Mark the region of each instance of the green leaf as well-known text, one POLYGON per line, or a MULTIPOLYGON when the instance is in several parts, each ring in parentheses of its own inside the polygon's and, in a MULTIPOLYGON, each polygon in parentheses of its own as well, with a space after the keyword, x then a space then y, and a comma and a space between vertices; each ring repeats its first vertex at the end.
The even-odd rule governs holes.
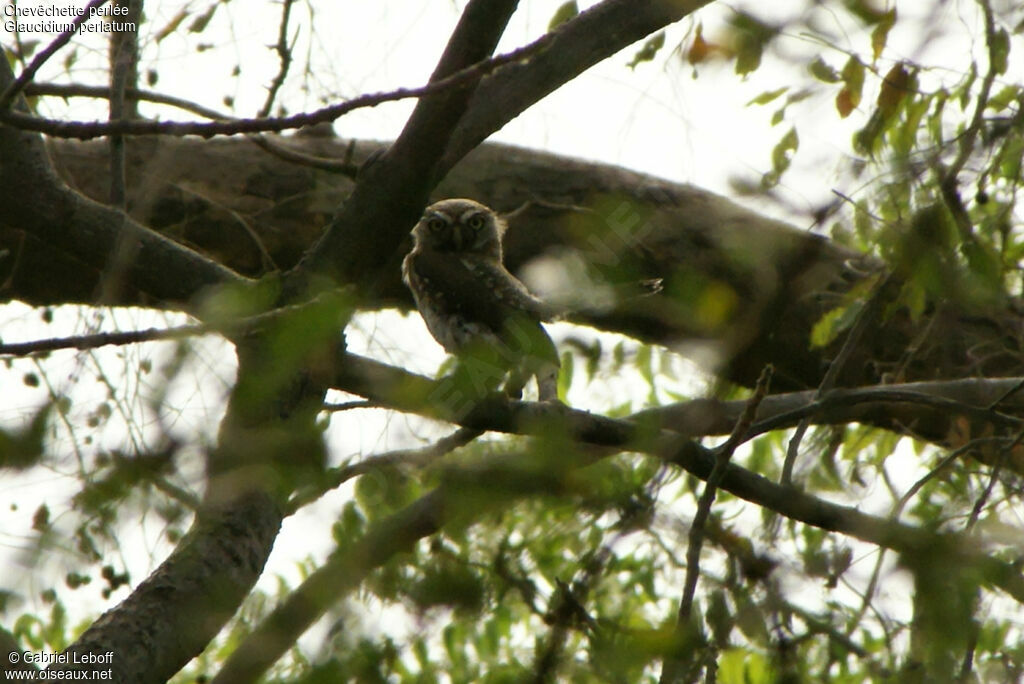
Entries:
POLYGON ((1001 28, 994 33, 989 49, 991 64, 996 73, 1003 74, 1006 72, 1008 65, 1008 57, 1010 50, 1009 36, 1005 29, 1001 28))
POLYGON ((838 83, 841 79, 839 73, 825 62, 819 55, 808 67, 809 72, 818 80, 827 83, 838 83))
POLYGON ((857 102, 859 103, 860 98, 863 88, 865 73, 865 68, 862 62, 855 56, 851 56, 847 61, 842 71, 841 78, 844 83, 849 89, 857 94, 857 102))
POLYGON ((419 494, 421 486, 419 482, 397 467, 387 467, 366 474, 357 481, 355 487, 355 495, 361 509, 373 518, 381 517, 408 504, 419 494))
POLYGON ((793 154, 799 147, 799 139, 795 128, 791 128, 776 145, 772 152, 772 170, 762 176, 762 188, 767 189, 772 187, 778 183, 782 175, 790 165, 793 154))
POLYGON ((894 7, 886 13, 872 31, 871 38, 873 54, 873 61, 877 62, 886 44, 888 35, 896 19, 896 8, 894 7))
POLYGON ((983 244, 979 239, 968 239, 959 247, 966 258, 971 273, 990 293, 998 293, 1002 288, 1002 269, 999 255, 992 249, 983 244))
POLYGON ((77 62, 78 56, 78 49, 74 49, 68 54, 67 54, 62 62, 62 66, 65 73, 70 75, 70 72, 77 62))
POLYGON ((986 109, 990 109, 996 112, 1002 111, 1018 100, 1022 93, 1021 88, 1016 85, 1006 85, 997 93, 989 98, 986 104, 986 109))
POLYGON ((875 0, 843 0, 843 4, 847 10, 862 22, 867 25, 874 25, 884 20, 886 13, 877 8, 875 0))
POLYGON ((765 611, 747 596, 740 594, 734 594, 734 600, 736 604, 736 625, 744 635, 754 643, 759 645, 768 643, 770 639, 765 611))
POLYGON ((182 8, 161 28, 154 34, 154 42, 159 43, 168 36, 176 31, 180 25, 188 16, 187 8, 182 8))
POLYGON ((842 118, 846 118, 860 103, 862 96, 865 69, 863 65, 855 56, 851 56, 844 67, 841 77, 844 84, 836 99, 836 106, 842 118))
POLYGON ((654 371, 654 364, 653 351, 651 345, 642 345, 638 348, 635 360, 635 365, 641 376, 646 382, 649 388, 649 394, 648 399, 651 404, 656 403, 656 375, 654 371))
POLYGON ((846 330, 853 324, 863 305, 858 301, 845 306, 835 308, 828 312, 816 323, 812 329, 810 341, 812 348, 822 348, 832 343, 840 333, 846 330))
POLYGON ((485 594, 484 586, 480 578, 467 566, 452 562, 443 564, 439 567, 427 568, 422 578, 409 587, 408 596, 419 608, 424 610, 432 607, 445 606, 452 608, 458 613, 477 614, 482 607, 485 594))
POLYGON ((959 88, 954 91, 954 95, 958 96, 960 104, 961 110, 965 110, 972 100, 972 87, 978 76, 977 64, 972 61, 966 78, 959 88))
POLYGON ((1014 136, 1009 139, 999 152, 998 162, 996 166, 999 176, 1016 183, 1021 176, 1022 159, 1024 159, 1024 138, 1018 136, 1014 136))
POLYGON ((735 68, 735 72, 740 75, 745 75, 754 71, 759 67, 762 59, 763 45, 756 43, 745 43, 742 48, 738 51, 735 68))
POLYGON ((943 141, 943 122, 945 105, 949 98, 949 94, 944 91, 941 91, 933 96, 934 102, 933 110, 926 121, 926 125, 930 138, 935 143, 940 145, 943 141))
POLYGON ((50 525, 50 508, 44 503, 37 508, 33 516, 32 530, 40 531, 45 531, 50 525))
POLYGON ((10 431, 0 430, 0 469, 4 468, 23 469, 36 465, 44 454, 45 438, 50 412, 54 405, 46 404, 35 414, 29 424, 17 431, 10 431))
POLYGON ((921 121, 931 105, 928 98, 916 98, 906 105, 904 121, 892 138, 892 144, 896 151, 904 155, 909 155, 916 144, 921 125, 921 121))
POLYGON ((887 119, 880 110, 875 110, 868 122, 864 127, 856 132, 853 137, 853 147, 859 153, 867 156, 874 157, 875 152, 878 150, 887 119))
POLYGON ((773 101, 789 90, 788 89, 788 85, 774 90, 763 92, 746 103, 746 106, 757 105, 763 105, 773 101))
POLYGON ((793 155, 799 147, 799 139, 795 126, 781 139, 773 149, 772 156, 773 169, 781 175, 789 166, 793 155))
POLYGON ((641 63, 652 61, 660 49, 664 46, 665 40, 665 35, 664 31, 660 31, 647 40, 641 48, 627 65, 631 70, 641 63))
POLYGON ((574 372, 574 356, 571 352, 567 351, 561 355, 561 365, 557 379, 557 393, 559 398, 564 400, 571 386, 574 372))
POLYGON ((217 2, 211 4, 207 10, 202 14, 196 17, 190 25, 188 30, 192 33, 200 33, 204 31, 213 17, 218 6, 217 2))
POLYGON ((562 24, 573 18, 579 14, 578 4, 575 0, 571 0, 560 5, 551 18, 548 25, 548 32, 552 31, 562 24))
POLYGON ((738 13, 730 19, 736 56, 735 72, 740 75, 745 75, 754 71, 760 66, 764 49, 768 44, 778 33, 778 29, 759 20, 747 13, 738 13))
POLYGON ((906 69, 902 63, 897 63, 889 71, 884 78, 875 104, 884 116, 889 116, 896 112, 902 102, 910 95, 916 87, 916 79, 913 74, 906 69))
POLYGON ((332 527, 332 538, 340 545, 351 543, 364 532, 366 520, 360 511, 358 505, 353 501, 348 501, 342 509, 342 513, 332 527))

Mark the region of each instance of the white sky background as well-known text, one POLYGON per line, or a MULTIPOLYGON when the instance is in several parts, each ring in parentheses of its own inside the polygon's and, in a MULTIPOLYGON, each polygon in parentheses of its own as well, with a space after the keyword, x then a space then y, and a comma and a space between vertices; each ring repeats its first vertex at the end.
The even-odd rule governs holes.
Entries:
MULTIPOLYGON (((834 107, 835 88, 822 87, 819 94, 789 108, 786 120, 773 128, 768 120, 783 99, 763 107, 745 105, 758 94, 787 85, 797 87, 791 65, 771 58, 743 83, 726 66, 702 65, 695 80, 690 66, 672 51, 695 26, 689 19, 669 29, 665 47, 654 62, 626 68, 638 45, 595 67, 506 126, 491 139, 619 165, 731 195, 729 179, 737 175, 755 182, 771 167, 771 148, 796 123, 802 144, 779 190, 781 202, 749 201, 754 208, 807 228, 811 211, 830 199, 833 187, 852 197, 859 189, 842 175, 852 132, 864 124, 873 106, 877 86, 869 79, 862 106, 846 122, 838 123, 834 107)), ((289 113, 310 110, 364 93, 425 84, 465 3, 432 0, 317 2, 312 34, 308 6, 297 2, 292 15, 292 37, 297 35, 296 62, 278 101, 286 103, 289 113), (311 72, 300 72, 308 53, 311 72)), ((225 95, 234 99, 236 116, 252 116, 263 104, 266 86, 278 71, 278 57, 266 47, 277 40, 279 4, 241 0, 220 6, 205 34, 174 33, 143 55, 142 71, 154 64, 160 77, 152 89, 226 111, 225 95), (196 42, 211 45, 197 53, 196 42)), ((34 474, 32 479, 6 477, 0 484, 0 577, 25 571, 17 553, 30 538, 28 525, 42 486, 51 500, 56 490, 75 491, 76 481, 61 474, 34 474)), ((933 35, 925 43, 905 19, 918 3, 899 2, 900 17, 879 66, 883 73, 901 57, 945 66, 921 77, 955 81, 974 57, 984 67, 983 45, 933 35)), ((444 356, 415 319, 398 320, 361 318, 368 354, 432 374, 444 356)), ((335 417, 331 432, 348 436, 346 443, 334 442, 334 457, 343 458, 407 445, 410 437, 426 436, 423 421, 399 416, 384 417, 362 413, 335 417)), ((268 578, 279 571, 295 581, 295 561, 330 549, 328 517, 346 498, 336 493, 287 522, 268 567, 268 578)), ((211 370, 195 382, 176 385, 173 406, 187 407, 182 416, 171 417, 187 432, 200 423, 214 430, 221 399, 232 381, 230 364, 218 366, 218 350, 210 347, 200 358, 211 370)), ((0 333, 6 341, 80 333, 111 322, 67 313, 58 326, 37 327, 37 313, 14 307, 0 312, 0 333)), ((391 139, 399 132, 413 103, 408 101, 355 112, 335 122, 341 138, 391 139)), ((498 49, 501 53, 539 38, 560 1, 523 0, 498 49)), ((71 82, 104 84, 106 45, 96 38, 74 40, 81 52, 69 78, 71 82)), ((121 545, 149 552, 123 558, 136 584, 168 551, 152 541, 160 526, 154 522, 121 545)), ((5 394, 0 401, 0 424, 22 417, 41 401, 39 393, 11 394, 27 366, 0 375, 5 394)), ((979 25, 976 4, 963 0, 946 3, 943 16, 931 19, 933 28, 961 31, 979 25)), ((148 0, 143 35, 158 32, 186 4, 198 15, 209 3, 148 0)), ((821 25, 836 36, 837 46, 864 54, 870 47, 870 30, 836 23, 837 18, 822 11, 821 25)), ((847 55, 794 35, 784 40, 785 54, 803 62, 818 54, 839 71, 847 55)), ((593 388, 570 395, 570 404, 599 410, 626 391, 642 402, 646 390, 617 383, 595 396, 593 388)), ((105 118, 105 106, 84 100, 46 102, 50 114, 84 119, 105 118)), ((699 13, 707 40, 714 40, 726 6, 717 4, 699 13)), ((84 374, 90 360, 80 354, 66 353, 67 389, 84 374)), ((771 6, 781 20, 801 2, 745 3, 762 19, 771 6)), ((105 353, 107 372, 119 353, 128 357, 121 382, 131 382, 133 358, 149 353, 127 350, 105 353)), ((38 79, 67 82, 60 52, 38 79)), ((141 105, 142 113, 175 119, 190 118, 184 112, 141 105)), ((68 602, 80 602, 90 589, 63 596, 68 602)), ((120 312, 121 327, 130 327, 132 312, 120 312)), ((567 329, 555 326, 556 337, 567 329)), ((114 443, 121 435, 105 435, 114 443)))

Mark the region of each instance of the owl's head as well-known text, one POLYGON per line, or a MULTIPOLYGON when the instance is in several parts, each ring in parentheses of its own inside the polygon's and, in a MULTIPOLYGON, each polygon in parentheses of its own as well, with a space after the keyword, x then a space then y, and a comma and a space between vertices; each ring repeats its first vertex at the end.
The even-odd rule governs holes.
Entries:
POLYGON ((430 205, 412 231, 416 247, 424 248, 442 252, 477 254, 495 258, 500 262, 502 258, 501 239, 507 225, 488 207, 470 199, 446 199, 430 205))

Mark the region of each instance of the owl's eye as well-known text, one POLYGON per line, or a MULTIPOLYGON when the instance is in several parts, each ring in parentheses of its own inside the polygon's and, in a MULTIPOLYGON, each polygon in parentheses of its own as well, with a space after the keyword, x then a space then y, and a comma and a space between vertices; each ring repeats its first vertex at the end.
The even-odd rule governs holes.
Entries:
POLYGON ((428 220, 427 223, 428 228, 433 232, 439 232, 443 230, 448 226, 447 222, 443 219, 439 217, 433 217, 428 220))
POLYGON ((466 223, 469 227, 475 231, 479 231, 483 228, 485 224, 485 220, 484 216, 479 214, 471 216, 467 219, 466 223))

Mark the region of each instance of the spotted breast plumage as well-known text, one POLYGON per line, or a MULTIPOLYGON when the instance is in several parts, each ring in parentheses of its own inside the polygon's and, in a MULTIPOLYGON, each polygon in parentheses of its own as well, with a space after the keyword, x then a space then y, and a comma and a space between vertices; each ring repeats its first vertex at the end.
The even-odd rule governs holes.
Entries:
POLYGON ((418 309, 431 334, 449 352, 462 358, 479 348, 491 353, 488 359, 497 360, 501 373, 512 372, 508 385, 515 383, 518 374, 536 377, 540 401, 557 400, 557 376, 559 365, 557 350, 540 322, 549 318, 547 307, 503 266, 502 237, 507 226, 489 207, 468 199, 447 199, 429 206, 413 230, 414 247, 402 262, 402 278, 412 292, 418 309))

